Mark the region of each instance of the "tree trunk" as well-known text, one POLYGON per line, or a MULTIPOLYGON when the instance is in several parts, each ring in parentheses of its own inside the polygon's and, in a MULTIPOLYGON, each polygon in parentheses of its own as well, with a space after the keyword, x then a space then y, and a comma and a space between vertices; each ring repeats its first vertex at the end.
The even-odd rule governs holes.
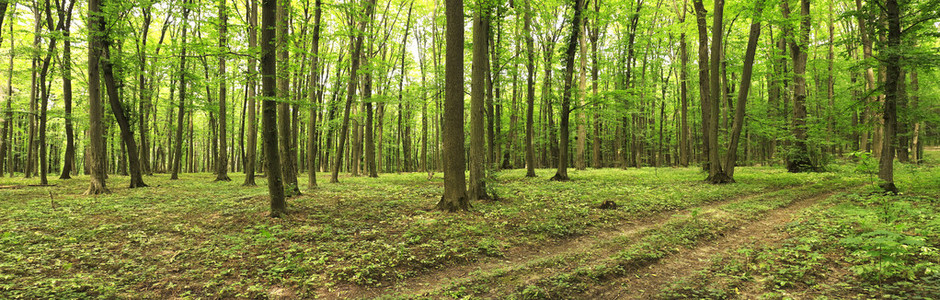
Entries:
POLYGON ((884 120, 883 143, 879 166, 879 176, 881 188, 888 192, 897 194, 898 190, 894 183, 893 176, 893 162, 895 153, 896 141, 895 135, 897 122, 897 111, 896 107, 899 95, 898 84, 903 80, 900 63, 901 32, 899 4, 897 0, 885 0, 885 10, 888 25, 886 58, 884 64, 886 73, 885 82, 885 99, 883 116, 884 120))
POLYGON ((533 144, 533 122, 535 83, 535 54, 533 46, 534 42, 531 26, 532 21, 531 0, 525 0, 525 8, 524 33, 526 42, 527 62, 527 90, 526 127, 525 148, 526 168, 527 170, 526 177, 536 177, 535 170, 535 156, 533 144))
MULTIPOLYGON (((336 158, 332 170, 331 183, 338 183, 338 174, 343 161, 342 159, 345 143, 347 139, 349 127, 349 117, 352 104, 355 98, 358 77, 358 73, 363 39, 363 33, 366 27, 367 21, 363 18, 358 25, 358 30, 354 37, 350 36, 350 50, 351 54, 350 73, 350 78, 347 84, 347 96, 345 104, 343 120, 339 138, 337 144, 336 158)), ((364 0, 363 3, 366 9, 365 16, 370 16, 375 4, 374 0, 364 0)))
POLYGON ((287 214, 284 186, 281 177, 280 154, 278 150, 278 141, 279 137, 277 125, 277 103, 274 99, 278 96, 277 88, 277 68, 275 59, 277 48, 275 42, 276 33, 275 29, 279 7, 277 0, 262 0, 261 53, 262 97, 262 134, 270 203, 271 217, 280 217, 287 214))
POLYGON ((317 80, 320 71, 319 60, 319 47, 321 26, 322 0, 315 0, 314 24, 311 51, 312 51, 312 58, 310 74, 310 88, 308 92, 308 105, 310 105, 308 120, 307 139, 307 158, 308 184, 308 189, 312 189, 317 186, 316 175, 316 170, 318 166, 316 162, 316 157, 318 152, 317 145, 317 139, 316 112, 319 107, 317 100, 317 92, 320 88, 317 80))
MULTIPOLYGON (((805 74, 807 58, 807 54, 804 50, 809 44, 809 36, 811 21, 809 13, 810 5, 809 0, 800 0, 801 6, 801 14, 800 31, 797 38, 791 39, 790 46, 791 53, 793 60, 794 87, 792 132, 795 139, 792 145, 793 149, 789 153, 787 161, 787 168, 789 172, 802 172, 811 171, 816 169, 811 159, 806 142, 807 137, 806 118, 806 109, 805 105, 806 97, 806 83, 805 74)), ((788 4, 784 0, 783 5, 784 16, 788 18, 790 13, 788 4)))
MULTIPOLYGON (((691 131, 688 120, 688 110, 689 106, 688 95, 688 63, 689 59, 685 31, 680 34, 680 59, 681 63, 680 68, 680 103, 681 109, 680 113, 679 154, 678 160, 680 165, 684 167, 688 167, 690 163, 691 159, 690 153, 691 147, 690 141, 691 137, 691 131)), ((683 1, 682 8, 682 12, 679 19, 679 23, 685 23, 687 3, 683 1)))
POLYGON ((709 141, 711 132, 708 127, 711 111, 709 101, 710 94, 709 89, 709 65, 708 32, 706 21, 707 13, 701 0, 693 0, 693 5, 695 9, 699 42, 698 52, 699 78, 699 93, 703 131, 702 132, 703 147, 702 148, 702 156, 705 161, 702 168, 710 171, 710 156, 709 141))
MULTIPOLYGON (((74 128, 72 118, 72 97, 71 64, 71 41, 69 36, 70 32, 70 26, 72 15, 72 8, 75 1, 72 1, 67 11, 59 9, 59 19, 66 19, 63 23, 63 53, 62 66, 63 94, 65 110, 65 121, 66 145, 64 163, 60 175, 60 179, 69 179, 75 167, 75 159, 74 128)), ((2 157, 4 152, 0 148, 0 175, 2 175, 2 157)))
MULTIPOLYGON (((244 169, 245 175, 243 186, 256 186, 255 179, 255 166, 257 147, 257 118, 256 114, 257 110, 256 105, 257 85, 257 62, 253 55, 248 57, 248 72, 247 121, 247 143, 245 157, 245 165, 244 169)), ((246 16, 248 19, 248 39, 249 47, 253 54, 257 49, 258 45, 257 40, 258 5, 256 0, 248 0, 251 2, 247 6, 246 16)))
POLYGON ((489 199, 485 186, 485 173, 484 169, 485 163, 484 116, 485 80, 487 63, 487 54, 486 37, 488 29, 490 9, 487 4, 481 4, 474 9, 473 22, 473 57, 471 73, 470 114, 470 166, 468 195, 471 201, 489 199))
POLYGON ((464 108, 464 80, 463 76, 464 64, 464 27, 463 0, 445 1, 446 31, 445 90, 443 134, 444 178, 444 194, 436 207, 437 209, 452 212, 470 209, 470 203, 466 193, 466 186, 464 166, 464 108))
POLYGON ((295 163, 292 159, 293 147, 292 149, 291 110, 288 96, 289 86, 289 57, 288 28, 289 16, 288 12, 289 0, 277 0, 277 18, 276 27, 277 59, 279 63, 276 63, 277 71, 277 97, 279 101, 277 107, 277 116, 279 161, 286 197, 301 195, 297 179, 297 171, 294 167, 295 163))
MULTIPOLYGON (((183 154, 182 150, 183 138, 183 126, 185 115, 186 91, 187 80, 186 77, 186 47, 181 47, 180 60, 180 83, 180 88, 179 95, 180 95, 177 124, 176 141, 176 146, 175 153, 173 160, 173 168, 170 180, 179 179, 178 175, 182 170, 182 158, 183 154)), ((182 33, 181 45, 186 45, 187 27, 185 23, 180 24, 182 33)), ((189 7, 190 3, 184 0, 183 19, 187 19, 189 14, 189 7)))
POLYGON ((227 32, 227 21, 226 0, 220 0, 219 7, 219 47, 222 51, 219 55, 219 118, 218 140, 219 148, 216 159, 217 173, 216 181, 232 181, 227 174, 228 170, 227 133, 227 126, 226 95, 227 91, 226 82, 226 54, 228 47, 226 38, 227 32))
POLYGON ((571 91, 573 81, 574 69, 574 62, 578 44, 578 39, 581 30, 582 12, 585 0, 575 0, 574 15, 571 27, 571 34, 568 41, 566 51, 566 57, 564 80, 564 87, 561 105, 560 116, 560 129, 559 148, 558 165, 556 174, 550 179, 554 181, 568 181, 567 169, 569 144, 569 126, 571 91))
POLYGON ((732 130, 725 161, 726 173, 730 182, 734 182, 734 171, 737 158, 737 150, 741 132, 744 124, 748 93, 751 85, 752 72, 755 54, 760 35, 761 27, 760 23, 763 6, 763 0, 758 0, 755 7, 754 14, 750 28, 748 43, 746 48, 739 92, 735 106, 735 111, 732 130))
MULTIPOLYGON (((103 118, 103 108, 101 104, 99 66, 102 44, 100 34, 88 34, 88 78, 89 142, 89 150, 86 154, 88 166, 91 172, 89 189, 83 194, 92 195, 110 193, 106 186, 105 177, 107 172, 105 162, 107 158, 105 148, 103 136, 104 132, 102 124, 103 118)), ((104 26, 101 14, 101 5, 100 0, 88 0, 88 22, 91 31, 104 26)))

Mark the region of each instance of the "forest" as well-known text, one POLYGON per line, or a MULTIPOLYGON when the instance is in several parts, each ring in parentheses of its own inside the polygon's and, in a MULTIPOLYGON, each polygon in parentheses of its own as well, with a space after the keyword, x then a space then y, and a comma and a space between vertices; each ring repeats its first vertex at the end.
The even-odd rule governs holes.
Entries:
POLYGON ((0 0, 0 271, 0 298, 19 299, 232 299, 663 299, 940 298, 940 84, 940 0, 376 0, 0 0))

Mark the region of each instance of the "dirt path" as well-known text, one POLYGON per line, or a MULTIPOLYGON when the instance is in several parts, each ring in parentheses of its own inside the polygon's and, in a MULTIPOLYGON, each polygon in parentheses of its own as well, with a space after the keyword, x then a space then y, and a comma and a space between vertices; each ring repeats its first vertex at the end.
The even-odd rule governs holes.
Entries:
MULTIPOLYGON (((623 248, 623 241, 632 240, 646 230, 661 226, 673 217, 686 216, 694 209, 705 211, 713 211, 724 205, 736 202, 746 201, 781 189, 774 190, 712 202, 678 211, 668 211, 637 219, 626 221, 616 226, 603 229, 593 233, 534 247, 511 249, 506 252, 503 258, 487 258, 469 264, 436 270, 406 280, 390 287, 362 287, 354 285, 341 285, 333 287, 330 291, 322 291, 321 298, 330 299, 357 298, 374 298, 382 296, 390 296, 406 298, 425 296, 450 287, 468 283, 476 279, 498 276, 512 283, 493 286, 485 294, 494 296, 510 294, 518 287, 561 272, 571 271, 543 267, 553 261, 576 262, 575 267, 589 265, 605 260, 623 248)), ((806 186, 794 186, 782 190, 800 189, 806 186)))
POLYGON ((656 263, 641 269, 633 274, 603 283, 586 292, 587 298, 598 299, 647 299, 654 298, 668 284, 677 280, 695 275, 700 270, 708 266, 709 260, 712 256, 728 252, 745 245, 778 243, 789 235, 779 230, 781 226, 791 222, 797 214, 808 207, 826 199, 838 191, 834 191, 795 201, 786 207, 771 211, 761 219, 744 225, 718 239, 702 243, 694 249, 683 249, 678 253, 663 259, 656 263))

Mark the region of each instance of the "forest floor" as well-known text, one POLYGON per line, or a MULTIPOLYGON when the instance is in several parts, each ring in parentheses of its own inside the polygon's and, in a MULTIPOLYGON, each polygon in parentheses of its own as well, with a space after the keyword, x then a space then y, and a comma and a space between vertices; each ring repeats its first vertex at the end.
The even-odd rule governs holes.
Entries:
POLYGON ((872 162, 842 162, 831 165, 828 173, 789 174, 780 167, 738 167, 735 184, 711 185, 701 182, 705 175, 695 168, 666 168, 569 170, 570 182, 548 182, 552 170, 537 170, 538 178, 525 178, 523 170, 507 170, 492 174, 487 189, 499 200, 475 202, 470 213, 449 214, 432 210, 443 190, 440 172, 429 180, 426 173, 380 174, 381 178, 341 177, 339 185, 326 183, 288 200, 290 216, 280 219, 269 218, 265 178, 258 178, 258 187, 242 187, 243 174, 232 173, 233 182, 214 182, 211 174, 183 174, 181 180, 169 180, 165 173, 144 178, 151 188, 126 189, 128 177, 112 175, 108 182, 113 194, 84 197, 88 177, 50 181, 51 186, 32 186, 38 179, 0 177, 0 298, 282 298, 380 298, 653 299, 798 298, 940 298, 940 152, 934 151, 926 163, 919 165, 896 164, 896 183, 904 193, 889 196, 876 192, 872 162), (617 209, 598 209, 606 199, 617 202, 617 209))

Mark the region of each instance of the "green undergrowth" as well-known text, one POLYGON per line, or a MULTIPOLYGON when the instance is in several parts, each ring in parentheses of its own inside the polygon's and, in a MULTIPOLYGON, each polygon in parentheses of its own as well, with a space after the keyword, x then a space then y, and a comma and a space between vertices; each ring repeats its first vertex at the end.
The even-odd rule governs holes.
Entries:
POLYGON ((813 298, 841 299, 845 298, 916 299, 940 299, 940 197, 940 170, 932 166, 899 165, 895 180, 904 192, 899 195, 886 195, 870 185, 863 189, 841 194, 818 205, 784 228, 789 237, 779 243, 744 246, 729 253, 713 257, 710 266, 694 276, 673 283, 663 291, 660 297, 677 299, 700 298, 719 299, 736 297, 770 299, 813 298))
POLYGON ((290 216, 282 219, 268 219, 265 179, 259 178, 257 187, 241 187, 241 174, 231 174, 233 182, 214 182, 212 174, 183 174, 181 180, 170 181, 165 173, 145 178, 150 188, 126 189, 127 177, 112 175, 108 182, 113 194, 94 196, 81 196, 88 184, 86 176, 65 180, 50 179, 52 186, 32 186, 38 179, 0 178, 0 298, 126 298, 211 297, 215 298, 304 297, 327 292, 341 284, 381 287, 438 269, 494 257, 553 240, 573 237, 656 213, 678 210, 743 196, 828 181, 837 181, 844 173, 790 174, 775 168, 739 168, 736 184, 716 186, 702 183, 703 174, 692 168, 570 170, 571 182, 549 182, 552 170, 538 170, 538 178, 524 178, 524 169, 495 173, 488 187, 500 200, 475 202, 470 213, 450 214, 432 210, 442 193, 443 179, 439 173, 429 181, 426 174, 382 174, 380 178, 341 177, 342 184, 324 184, 288 200, 290 216), (605 200, 615 200, 621 207, 610 211, 595 208, 605 200))
POLYGON ((639 239, 613 239, 622 244, 613 246, 623 249, 611 257, 602 259, 594 264, 582 265, 575 257, 558 257, 516 270, 500 270, 468 282, 454 285, 444 290, 441 295, 458 298, 490 293, 488 286, 497 285, 510 285, 515 287, 510 298, 525 299, 557 299, 581 297, 584 290, 591 286, 617 276, 622 276, 677 252, 682 248, 691 248, 703 241, 715 239, 728 230, 764 216, 767 212, 790 204, 795 201, 836 190, 857 186, 863 182, 857 177, 838 178, 825 177, 818 182, 797 188, 770 192, 759 196, 725 204, 712 211, 702 211, 694 208, 688 215, 677 215, 662 225, 641 232, 639 239), (556 274, 530 283, 525 270, 548 268, 559 270, 556 274))

